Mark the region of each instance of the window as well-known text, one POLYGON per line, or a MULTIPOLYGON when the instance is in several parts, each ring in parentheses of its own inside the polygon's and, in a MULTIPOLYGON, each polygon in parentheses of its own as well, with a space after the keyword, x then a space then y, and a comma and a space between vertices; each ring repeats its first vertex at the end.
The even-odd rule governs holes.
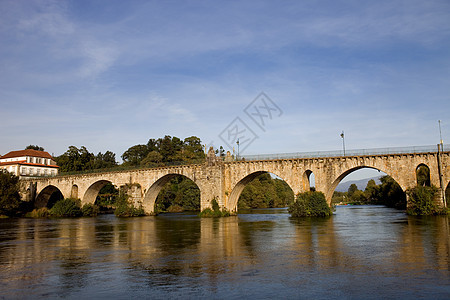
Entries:
POLYGON ((26 175, 27 168, 26 167, 22 167, 21 169, 21 173, 22 175, 26 175))
POLYGON ((36 170, 36 175, 39 176, 40 176, 40 172, 41 170, 42 169, 38 168, 36 170))

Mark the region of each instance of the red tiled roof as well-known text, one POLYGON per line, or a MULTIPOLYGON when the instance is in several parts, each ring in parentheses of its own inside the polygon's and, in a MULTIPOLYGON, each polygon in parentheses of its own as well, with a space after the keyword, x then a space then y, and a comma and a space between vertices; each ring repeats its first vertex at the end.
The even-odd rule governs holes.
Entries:
POLYGON ((36 157, 53 159, 51 155, 48 152, 44 151, 40 151, 32 149, 28 149, 24 150, 12 151, 0 157, 2 159, 10 158, 27 156, 36 157))

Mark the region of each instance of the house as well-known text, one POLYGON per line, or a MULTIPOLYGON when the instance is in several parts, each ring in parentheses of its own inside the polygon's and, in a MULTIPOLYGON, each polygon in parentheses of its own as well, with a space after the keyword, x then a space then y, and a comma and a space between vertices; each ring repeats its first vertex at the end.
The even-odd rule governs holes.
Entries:
POLYGON ((5 170, 16 175, 22 177, 31 177, 54 176, 58 174, 58 167, 52 156, 48 152, 35 150, 31 149, 12 151, 0 157, 0 170, 5 170))

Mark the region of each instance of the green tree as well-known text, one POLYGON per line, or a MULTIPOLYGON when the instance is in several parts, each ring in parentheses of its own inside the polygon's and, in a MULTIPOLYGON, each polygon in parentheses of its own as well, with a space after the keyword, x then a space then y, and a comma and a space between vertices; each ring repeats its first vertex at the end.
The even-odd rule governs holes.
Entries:
POLYGON ((417 185, 420 186, 430 186, 430 171, 428 167, 424 165, 420 165, 417 169, 416 171, 417 181, 417 185))
POLYGON ((29 149, 41 151, 44 151, 44 148, 37 145, 28 145, 25 149, 25 150, 29 149))
POLYGON ((21 204, 19 190, 19 177, 16 176, 8 172, 3 172, 0 169, 0 215, 4 215, 11 216, 15 215, 21 204))
POLYGON ((372 180, 369 180, 364 191, 366 198, 368 203, 374 204, 376 203, 378 198, 379 188, 375 181, 376 180, 370 179, 372 180))
POLYGON ((418 185, 415 187, 406 191, 409 197, 409 204, 407 208, 407 214, 412 215, 431 215, 446 214, 445 210, 438 207, 434 201, 434 199, 438 191, 438 189, 434 186, 424 186, 418 185))
POLYGON ((161 154, 155 150, 151 151, 150 151, 144 159, 140 162, 141 167, 156 167, 161 166, 163 165, 162 160, 163 158, 161 154))
POLYGON ((358 189, 358 188, 356 184, 351 184, 348 189, 348 190, 347 194, 350 199, 355 191, 356 192, 358 189))
POLYGON ((289 206, 288 210, 292 217, 307 217, 312 216, 323 217, 332 216, 332 210, 328 204, 326 200, 325 195, 321 192, 311 191, 307 191, 309 192, 299 193, 295 202, 289 206))
POLYGON ((124 165, 135 166, 139 166, 141 161, 147 156, 149 152, 148 149, 147 145, 136 145, 131 147, 123 153, 122 158, 124 162, 124 165))

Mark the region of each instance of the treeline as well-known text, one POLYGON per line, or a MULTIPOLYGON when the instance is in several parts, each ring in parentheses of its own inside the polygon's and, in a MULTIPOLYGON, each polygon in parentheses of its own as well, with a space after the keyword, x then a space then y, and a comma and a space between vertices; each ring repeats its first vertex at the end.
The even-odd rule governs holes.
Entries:
POLYGON ((350 185, 347 192, 334 192, 333 196, 332 203, 346 203, 360 205, 368 204, 375 205, 383 205, 399 209, 406 209, 406 195, 398 184, 392 177, 387 175, 380 178, 381 184, 376 184, 375 180, 372 179, 368 181, 367 185, 364 191, 359 190, 355 184, 350 185))
POLYGON ((270 174, 266 173, 258 176, 246 186, 242 192, 238 201, 238 209, 265 208, 277 208, 286 207, 294 201, 294 194, 288 184, 282 180, 277 178, 272 178, 270 174))
MULTIPOLYGON (((127 149, 121 156, 123 162, 120 166, 129 167, 157 167, 177 163, 195 163, 205 158, 204 152, 200 138, 193 136, 181 140, 180 138, 166 135, 164 138, 150 139, 147 144, 143 144, 135 145, 127 149)), ((96 170, 113 168, 118 166, 114 152, 106 151, 104 154, 100 152, 96 155, 92 153, 84 146, 78 148, 74 146, 70 146, 66 152, 54 158, 60 168, 59 171, 63 173, 67 172, 96 170)), ((42 148, 38 146, 30 145, 35 148, 42 148)))

